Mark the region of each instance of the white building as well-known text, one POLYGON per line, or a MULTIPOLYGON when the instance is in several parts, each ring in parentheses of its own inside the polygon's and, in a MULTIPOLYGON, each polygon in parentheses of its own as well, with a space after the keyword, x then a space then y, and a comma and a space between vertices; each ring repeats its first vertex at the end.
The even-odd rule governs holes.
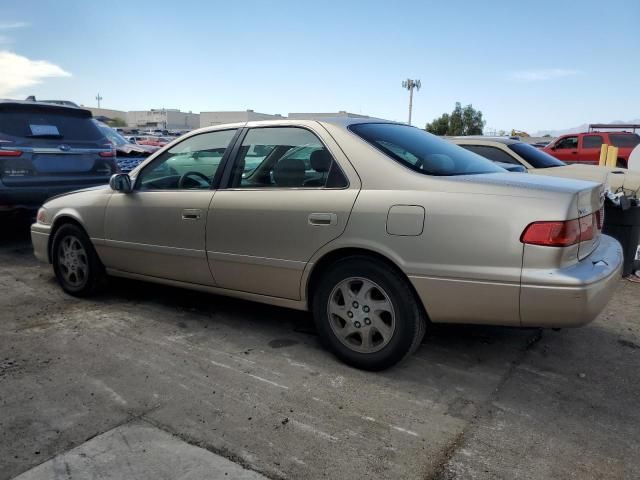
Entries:
POLYGON ((256 120, 280 119, 285 118, 279 114, 268 114, 255 112, 252 110, 247 110, 245 111, 228 111, 206 112, 200 112, 200 127, 205 127, 222 124, 245 122, 256 120))
POLYGON ((127 126, 134 128, 159 128, 173 130, 191 130, 200 127, 200 115, 189 112, 182 112, 177 109, 152 109, 144 111, 129 111, 127 114, 127 126))

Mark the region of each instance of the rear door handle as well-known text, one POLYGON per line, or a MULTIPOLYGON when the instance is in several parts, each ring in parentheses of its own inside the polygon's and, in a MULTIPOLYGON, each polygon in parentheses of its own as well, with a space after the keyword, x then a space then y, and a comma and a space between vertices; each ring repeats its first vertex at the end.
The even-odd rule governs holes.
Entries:
POLYGON ((202 215, 202 210, 200 209, 184 209, 182 212, 182 220, 200 220, 200 219, 202 215))
POLYGON ((337 215, 333 213, 311 213, 308 217, 308 223, 315 226, 328 226, 337 224, 337 215))

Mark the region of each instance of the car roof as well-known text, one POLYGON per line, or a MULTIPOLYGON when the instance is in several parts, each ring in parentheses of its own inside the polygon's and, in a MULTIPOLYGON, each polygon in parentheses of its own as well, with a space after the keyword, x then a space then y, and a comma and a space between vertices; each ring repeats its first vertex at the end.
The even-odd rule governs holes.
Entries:
POLYGON ((520 139, 510 138, 512 137, 487 136, 458 136, 454 137, 449 137, 450 140, 463 140, 482 141, 500 143, 507 145, 510 145, 518 143, 522 143, 520 139))
POLYGON ((84 112, 87 116, 92 117, 92 113, 90 110, 78 107, 77 106, 65 105, 54 103, 48 103, 39 101, 21 100, 4 99, 0 99, 0 107, 9 107, 13 106, 20 107, 38 107, 54 109, 61 111, 79 111, 84 112))

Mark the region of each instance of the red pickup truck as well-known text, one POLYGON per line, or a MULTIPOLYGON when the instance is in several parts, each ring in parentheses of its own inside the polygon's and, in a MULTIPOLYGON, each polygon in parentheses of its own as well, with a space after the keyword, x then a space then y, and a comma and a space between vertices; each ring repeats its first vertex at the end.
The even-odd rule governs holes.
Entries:
POLYGON ((640 137, 637 133, 625 132, 595 132, 562 135, 543 148, 544 151, 560 160, 570 163, 581 163, 598 165, 602 143, 619 147, 617 167, 626 167, 629 156, 634 147, 640 144, 640 137))

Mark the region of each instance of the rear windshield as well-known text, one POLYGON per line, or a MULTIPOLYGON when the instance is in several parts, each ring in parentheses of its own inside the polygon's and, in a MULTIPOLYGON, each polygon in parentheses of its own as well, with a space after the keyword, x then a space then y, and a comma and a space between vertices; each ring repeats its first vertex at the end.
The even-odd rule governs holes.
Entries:
POLYGON ((534 168, 547 168, 567 165, 561 161, 541 150, 528 144, 522 143, 516 143, 508 145, 508 147, 519 155, 534 168))
POLYGON ((617 147, 628 148, 632 148, 636 146, 640 143, 640 136, 637 134, 609 134, 610 140, 613 145, 617 147))
POLYGON ((76 112, 72 110, 38 108, 34 107, 28 107, 17 110, 0 109, 0 134, 16 137, 27 138, 44 138, 59 139, 67 141, 97 141, 104 137, 98 128, 86 114, 81 111, 76 112))
POLYGON ((440 176, 466 175, 505 172, 505 170, 495 165, 490 161, 478 155, 443 140, 423 130, 405 125, 377 123, 366 123, 349 126, 350 130, 393 159, 413 170, 427 175, 440 176))

